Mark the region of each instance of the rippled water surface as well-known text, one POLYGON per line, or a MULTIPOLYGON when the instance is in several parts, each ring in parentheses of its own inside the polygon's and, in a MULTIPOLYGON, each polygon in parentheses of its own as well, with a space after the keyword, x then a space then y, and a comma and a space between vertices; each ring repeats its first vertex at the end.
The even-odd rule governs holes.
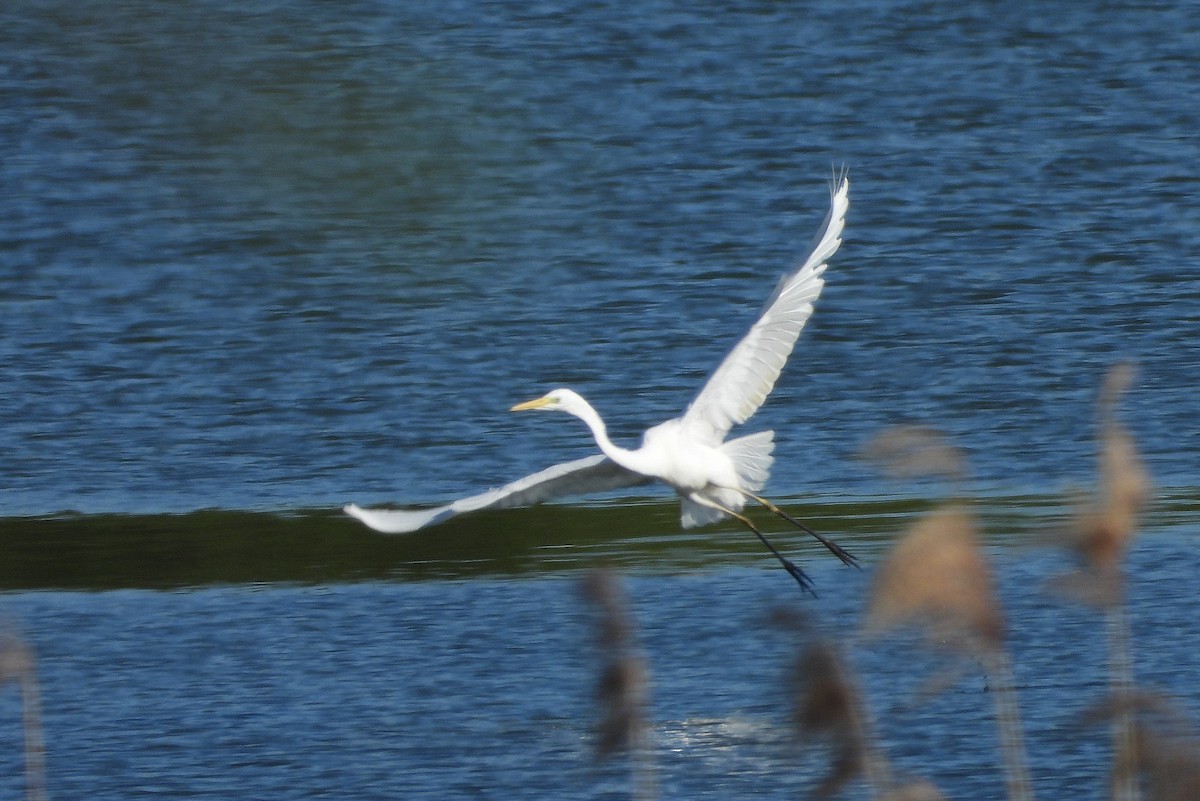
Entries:
POLYGON ((1196 212, 1200 22, 1191 4, 1134 10, 1115 4, 1056 4, 1010 14, 986 4, 736 5, 718 14, 657 2, 629 10, 601 4, 213 4, 168 8, 19 1, 4 12, 0 241, 4 241, 0 347, 7 379, 0 405, 6 513, 334 507, 347 500, 425 502, 505 479, 592 448, 583 429, 566 421, 510 418, 511 403, 567 383, 591 398, 621 437, 679 412, 821 221, 830 165, 848 165, 854 192, 845 243, 794 361, 756 425, 780 431, 776 493, 841 493, 873 480, 852 459, 864 439, 884 425, 914 418, 949 428, 971 452, 975 471, 988 485, 1039 486, 1087 471, 1092 400, 1100 374, 1117 357, 1137 359, 1142 375, 1128 406, 1159 481, 1194 485, 1200 215, 1196 212))
MULTIPOLYGON (((575 578, 566 572, 528 578, 218 586, 181 591, 25 592, 2 599, 38 649, 51 792, 54 797, 310 798, 319 795, 362 798, 628 798, 629 781, 624 760, 595 764, 596 686, 605 657, 575 578)), ((796 742, 790 724, 789 671, 797 655, 795 635, 770 625, 771 610, 799 605, 846 644, 870 577, 814 558, 808 565, 821 595, 802 602, 784 571, 731 566, 631 578, 625 582, 651 673, 653 739, 664 798, 795 798, 813 787, 829 766, 825 749, 796 742)), ((1010 636, 1035 789, 1043 798, 1103 798, 1109 757, 1107 727, 1083 722, 1106 692, 1102 619, 1047 592, 1045 579, 1068 568, 1048 551, 991 550, 1011 626, 1010 636)), ((851 649, 884 748, 899 770, 928 777, 954 798, 1002 798, 989 686, 969 663, 951 683, 916 646, 890 638, 851 649), (935 680, 950 686, 932 698, 926 692, 935 680)), ((1198 565, 1192 537, 1157 535, 1133 552, 1132 616, 1138 680, 1181 699, 1185 715, 1200 703, 1200 633, 1189 588, 1198 565)), ((19 707, 14 692, 0 693, 0 784, 10 798, 20 795, 19 707)))
MULTIPOLYGON (((1193 592, 1200 359, 1200 12, 1194 4, 856 2, 683 4, 410 2, 149 4, 15 0, 0 8, 0 560, 3 608, 38 649, 54 797, 620 797, 621 770, 590 763, 590 636, 573 577, 602 563, 637 572, 631 586, 652 658, 665 797, 791 797, 813 784, 816 765, 793 745, 779 699, 790 643, 756 621, 795 590, 740 533, 678 532, 676 505, 658 495, 467 518, 430 536, 383 540, 339 516, 341 503, 438 503, 592 451, 588 433, 573 420, 508 415, 511 404, 567 384, 593 400, 620 442, 679 412, 746 325, 824 216, 830 169, 849 168, 853 197, 843 246, 793 360, 751 429, 776 429, 779 456, 769 489, 864 555, 869 570, 855 577, 801 549, 822 593, 812 604, 829 623, 860 608, 872 565, 895 530, 941 488, 895 485, 856 458, 870 436, 895 422, 936 424, 965 450, 1012 611, 1014 646, 1032 707, 1030 739, 1047 745, 1036 767, 1046 797, 1094 797, 1104 775, 1103 737, 1077 738, 1069 714, 1099 697, 1103 655, 1078 677, 1065 667, 1096 625, 1036 592, 1054 557, 1013 547, 1064 521, 1069 491, 1092 483, 1094 402, 1100 379, 1115 360, 1135 360, 1138 378, 1120 407, 1159 489, 1135 561, 1135 625, 1146 678, 1196 700, 1193 592)), ((955 797, 999 785, 957 735, 989 725, 971 679, 886 735, 955 797)), ((901 708, 894 663, 865 653, 887 711, 901 708)), ((16 710, 6 690, 0 754, 17 775, 16 710)))

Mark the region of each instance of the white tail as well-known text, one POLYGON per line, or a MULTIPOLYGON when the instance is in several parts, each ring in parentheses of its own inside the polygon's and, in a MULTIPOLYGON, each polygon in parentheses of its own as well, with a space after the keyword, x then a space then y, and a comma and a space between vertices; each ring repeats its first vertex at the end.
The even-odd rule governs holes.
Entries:
MULTIPOLYGON (((732 461, 740 481, 740 489, 757 493, 765 486, 774 460, 772 454, 774 446, 773 431, 763 431, 722 443, 721 449, 732 461)), ((681 502, 681 524, 684 529, 715 523, 726 516, 719 510, 684 497, 681 502)), ((733 490, 710 490, 704 494, 709 494, 722 505, 734 511, 741 511, 745 503, 745 496, 733 490)))
POLYGON ((765 486, 774 460, 772 454, 774 447, 773 432, 769 430, 748 435, 723 443, 721 448, 732 461, 742 483, 740 488, 752 492, 758 492, 765 486))

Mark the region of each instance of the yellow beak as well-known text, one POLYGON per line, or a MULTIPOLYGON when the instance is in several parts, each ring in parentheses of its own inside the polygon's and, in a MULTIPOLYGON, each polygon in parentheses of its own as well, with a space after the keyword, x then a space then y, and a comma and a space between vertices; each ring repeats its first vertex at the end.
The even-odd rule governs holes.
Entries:
POLYGON ((554 401, 548 396, 544 396, 540 398, 517 404, 509 410, 513 412, 522 411, 540 408, 548 405, 554 401))

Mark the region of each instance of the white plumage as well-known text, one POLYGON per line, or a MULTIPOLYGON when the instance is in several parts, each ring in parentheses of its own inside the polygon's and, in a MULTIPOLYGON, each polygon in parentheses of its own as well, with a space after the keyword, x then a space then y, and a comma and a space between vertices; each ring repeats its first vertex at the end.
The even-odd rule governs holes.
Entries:
POLYGON ((844 174, 832 180, 830 208, 808 254, 796 268, 783 276, 759 318, 719 365, 682 416, 646 430, 641 447, 632 450, 619 447, 609 440, 603 420, 584 399, 571 390, 557 389, 536 400, 512 407, 514 411, 537 409, 563 411, 580 418, 589 426, 602 454, 560 464, 495 489, 436 508, 416 510, 370 510, 347 504, 344 511, 383 533, 407 533, 469 511, 536 504, 555 497, 624 488, 659 480, 671 486, 682 497, 681 522, 684 527, 703 525, 731 515, 749 526, 806 589, 809 585, 802 572, 774 549, 747 517, 740 514, 748 498, 753 499, 812 534, 844 561, 853 565, 853 557, 756 494, 766 483, 773 460, 773 432, 766 431, 726 441, 728 432, 751 417, 772 390, 823 287, 827 261, 839 248, 848 206, 849 179, 844 174))

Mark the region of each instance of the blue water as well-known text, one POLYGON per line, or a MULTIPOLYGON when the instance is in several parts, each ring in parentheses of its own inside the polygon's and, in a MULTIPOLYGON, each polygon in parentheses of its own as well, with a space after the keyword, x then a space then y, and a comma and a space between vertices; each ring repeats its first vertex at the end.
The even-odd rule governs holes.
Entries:
POLYGON ((853 458, 865 439, 889 423, 919 419, 948 428, 971 453, 974 472, 987 486, 1041 487, 1087 474, 1093 392, 1115 358, 1136 359, 1142 371, 1127 406, 1158 481, 1194 487, 1196 394, 1200 159, 1200 23, 1193 5, 1052 4, 1008 11, 986 4, 738 5, 716 14, 661 2, 628 9, 600 4, 364 4, 360 7, 216 3, 173 9, 22 1, 5 7, 3 29, 0 355, 7 377, 0 407, 6 514, 338 506, 345 502, 428 502, 491 485, 592 448, 582 426, 507 415, 509 405, 565 383, 586 394, 624 438, 679 412, 758 308, 823 217, 830 166, 847 164, 854 187, 848 228, 819 307, 774 397, 752 425, 778 429, 781 457, 771 487, 778 494, 858 492, 875 479, 853 458))
MULTIPOLYGON (((309 798, 322 795, 361 798, 628 798, 626 762, 594 763, 595 690, 604 656, 595 643, 595 624, 574 579, 555 574, 536 579, 205 588, 182 592, 27 593, 3 599, 39 648, 51 794, 60 798, 309 798)), ((797 646, 794 636, 769 624, 772 609, 799 604, 783 571, 740 568, 665 578, 638 577, 625 581, 651 675, 653 736, 664 798, 792 798, 812 787, 827 768, 821 746, 796 742, 790 724, 789 677, 797 646)), ((1047 593, 1044 580, 1067 566, 1043 551, 1017 556, 993 551, 1007 608, 1035 790, 1044 798, 1103 798, 1108 760, 1108 728, 1081 722, 1104 694, 1103 625, 1099 617, 1047 593)), ((889 638, 850 649, 884 748, 899 771, 927 776, 953 797, 1002 798, 989 690, 969 663, 943 694, 922 700, 921 694, 939 674, 921 650, 889 638)), ((1164 536, 1134 552, 1133 625, 1138 680, 1183 700, 1184 714, 1200 706, 1200 631, 1194 611, 1179 600, 1199 566, 1192 542, 1164 536)), ((802 605, 825 630, 846 644, 868 583, 865 576, 829 564, 813 564, 814 580, 828 591, 802 605)), ((11 798, 19 795, 20 748, 16 697, 0 693, 0 785, 11 798)))
MULTIPOLYGON (((622 775, 590 766, 585 739, 589 660, 569 655, 584 636, 566 572, 591 566, 568 547, 586 525, 587 550, 624 565, 642 558, 618 536, 605 552, 587 510, 480 521, 506 534, 486 550, 463 534, 382 546, 334 514, 341 504, 441 502, 592 451, 576 421, 508 415, 510 405, 567 384, 593 400, 620 442, 681 411, 823 218, 828 174, 845 164, 853 182, 846 238, 794 358, 751 428, 778 431, 772 494, 824 511, 908 494, 857 458, 863 443, 888 424, 919 421, 945 429, 970 456, 969 492, 1012 506, 1051 506, 1092 481, 1096 387, 1115 360, 1135 360, 1139 378, 1120 406, 1164 503, 1136 565, 1165 595, 1141 609, 1149 628, 1191 618, 1188 582, 1165 562, 1195 535, 1200 299, 1200 9, 1195 4, 854 2, 685 4, 409 2, 148 4, 15 0, 0 13, 0 528, 5 534, 4 605, 40 649, 53 796, 459 797, 615 797, 622 775), (437 675, 458 689, 441 700, 417 689, 437 675), (453 581, 420 582, 429 563, 453 581)), ((767 562, 724 558, 700 536, 683 539, 635 589, 665 640, 694 643, 707 625, 732 629, 708 650, 658 653, 665 742, 699 742, 721 753, 663 767, 666 797, 796 794, 813 776, 780 769, 796 762, 785 724, 757 681, 787 661, 783 645, 764 645, 745 623, 789 586, 767 562), (719 654, 776 650, 732 669, 719 654), (728 594, 731 606, 698 616, 693 610, 728 594)), ((1194 687, 1194 637, 1141 649, 1171 686, 1194 687)), ((866 585, 811 556, 823 603, 859 608, 866 585)), ((1066 770, 1043 766, 1048 798, 1102 782, 1104 755, 1066 770)), ((934 766, 948 795, 970 798, 985 780, 969 755, 934 766)), ((870 515, 822 527, 878 541, 893 529, 870 515)), ((675 535, 673 507, 651 506, 639 539, 675 535)), ((1055 625, 1029 613, 1030 637, 1055 642, 1055 625)))

